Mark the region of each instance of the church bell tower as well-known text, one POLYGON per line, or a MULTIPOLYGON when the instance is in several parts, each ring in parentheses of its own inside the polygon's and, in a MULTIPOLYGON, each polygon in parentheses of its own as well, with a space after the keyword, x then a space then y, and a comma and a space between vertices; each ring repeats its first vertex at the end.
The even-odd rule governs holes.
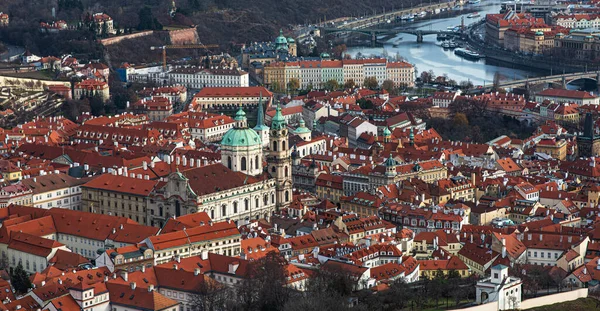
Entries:
POLYGON ((276 111, 271 123, 269 144, 267 161, 268 163, 268 171, 271 177, 276 179, 276 204, 278 209, 286 207, 292 202, 292 167, 288 137, 288 131, 286 121, 281 112, 281 109, 278 105, 276 111))

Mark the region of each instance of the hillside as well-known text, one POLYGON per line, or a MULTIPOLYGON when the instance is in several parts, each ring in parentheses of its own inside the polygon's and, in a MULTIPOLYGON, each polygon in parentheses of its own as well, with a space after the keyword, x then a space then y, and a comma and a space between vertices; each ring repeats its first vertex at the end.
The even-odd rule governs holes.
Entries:
POLYGON ((163 25, 178 24, 197 24, 200 38, 205 43, 242 43, 252 41, 271 39, 279 28, 294 24, 313 23, 322 18, 332 18, 344 16, 370 14, 375 10, 381 12, 384 8, 388 10, 421 3, 421 1, 411 0, 390 1, 386 0, 329 0, 325 2, 318 0, 197 0, 176 0, 179 14, 174 22, 168 14, 172 0, 41 0, 33 1, 11 0, 1 0, 0 10, 9 13, 13 22, 20 23, 36 23, 42 20, 52 20, 52 8, 56 8, 57 19, 63 19, 72 24, 87 12, 104 12, 110 15, 120 27, 135 27, 139 24, 138 11, 145 5, 151 6, 154 15, 163 25))

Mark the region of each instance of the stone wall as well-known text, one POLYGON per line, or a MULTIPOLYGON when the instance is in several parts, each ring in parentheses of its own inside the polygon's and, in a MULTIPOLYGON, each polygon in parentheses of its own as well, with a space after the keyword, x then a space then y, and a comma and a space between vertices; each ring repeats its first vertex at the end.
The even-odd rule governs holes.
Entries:
POLYGON ((71 83, 67 81, 55 81, 34 79, 4 76, 0 76, 0 87, 8 87, 27 90, 32 91, 43 91, 47 86, 54 85, 63 85, 71 88, 71 83))
POLYGON ((136 33, 118 36, 104 39, 99 39, 98 42, 105 46, 106 46, 118 43, 124 40, 125 40, 142 37, 151 35, 155 32, 151 30, 147 30, 149 31, 144 31, 136 33))
POLYGON ((199 38, 197 33, 196 28, 187 28, 183 29, 164 31, 167 42, 172 45, 199 44, 199 38))
POLYGON ((583 288, 567 292, 539 297, 526 300, 522 301, 520 305, 520 309, 524 310, 546 305, 565 302, 575 300, 581 298, 586 298, 588 295, 588 288, 583 288))

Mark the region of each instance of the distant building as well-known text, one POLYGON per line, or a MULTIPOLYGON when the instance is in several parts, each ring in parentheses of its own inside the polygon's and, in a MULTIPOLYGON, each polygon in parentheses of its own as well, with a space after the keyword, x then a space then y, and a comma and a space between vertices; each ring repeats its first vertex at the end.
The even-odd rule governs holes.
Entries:
POLYGON ((212 68, 208 69, 200 67, 183 67, 171 70, 167 74, 167 78, 168 84, 175 84, 182 85, 190 89, 202 89, 208 87, 249 87, 249 77, 248 73, 238 69, 220 68, 212 68))
POLYGON ((256 42, 247 46, 242 49, 242 68, 247 69, 249 68, 251 63, 256 62, 264 64, 277 61, 278 60, 283 60, 287 58, 292 58, 297 56, 297 45, 295 40, 291 37, 285 38, 281 29, 279 35, 273 42, 256 42))
POLYGON ((9 22, 9 15, 5 13, 0 12, 0 26, 8 26, 9 22))
POLYGON ((92 79, 88 79, 81 82, 76 83, 74 89, 74 98, 79 99, 87 97, 90 98, 99 95, 103 101, 107 101, 109 99, 110 95, 108 83, 92 79))
POLYGON ((92 17, 93 21, 92 21, 95 25, 95 29, 97 34, 100 35, 105 29, 107 33, 108 34, 116 34, 116 29, 114 29, 113 19, 108 15, 104 13, 95 13, 92 17))

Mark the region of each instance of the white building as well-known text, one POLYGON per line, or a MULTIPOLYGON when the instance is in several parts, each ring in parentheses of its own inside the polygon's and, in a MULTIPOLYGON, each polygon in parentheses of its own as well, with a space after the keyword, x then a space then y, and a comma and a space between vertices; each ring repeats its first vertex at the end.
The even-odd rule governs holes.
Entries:
POLYGON ((249 87, 249 77, 248 73, 237 69, 220 68, 218 69, 207 69, 196 67, 185 67, 183 68, 177 68, 167 73, 167 78, 170 84, 176 84, 183 85, 188 88, 197 89, 201 89, 207 87, 249 87))
POLYGON ((496 265, 491 268, 491 276, 476 283, 476 304, 483 304, 498 301, 498 310, 508 310, 519 309, 521 301, 522 281, 518 278, 508 276, 508 267, 501 265, 496 265))
POLYGON ((75 178, 66 174, 50 174, 26 179, 22 180, 22 184, 32 190, 32 203, 34 207, 39 208, 47 209, 55 207, 76 210, 81 210, 81 204, 82 194, 80 186, 90 180, 89 178, 75 178))

